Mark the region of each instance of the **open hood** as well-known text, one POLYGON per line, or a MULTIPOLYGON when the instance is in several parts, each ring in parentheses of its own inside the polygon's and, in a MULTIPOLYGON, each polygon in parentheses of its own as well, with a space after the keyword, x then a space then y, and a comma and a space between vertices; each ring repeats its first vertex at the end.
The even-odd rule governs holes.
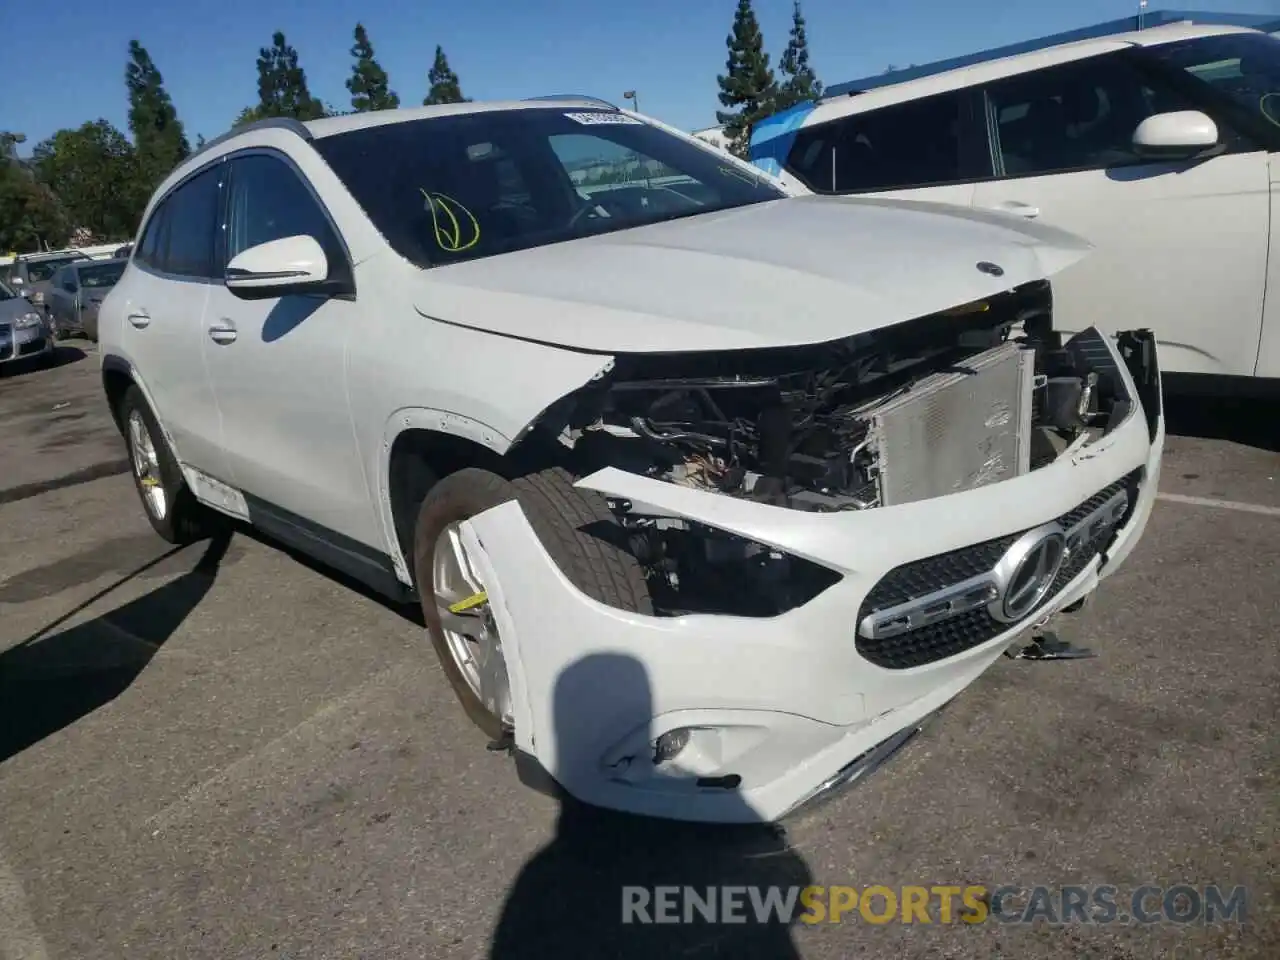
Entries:
POLYGON ((587 351, 630 353, 756 348, 821 343, 881 328, 979 299, 1049 276, 1079 260, 1091 248, 1087 242, 1062 230, 1000 214, 930 203, 826 197, 807 197, 774 201, 634 228, 423 271, 414 306, 426 316, 460 326, 587 351))

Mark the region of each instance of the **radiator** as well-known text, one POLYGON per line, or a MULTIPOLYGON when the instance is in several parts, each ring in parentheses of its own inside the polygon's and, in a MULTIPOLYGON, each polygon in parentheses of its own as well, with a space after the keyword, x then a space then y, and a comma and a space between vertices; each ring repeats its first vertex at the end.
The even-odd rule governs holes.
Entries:
POLYGON ((1030 435, 1035 353, 1014 343, 1006 343, 966 360, 960 366, 930 375, 917 382, 906 392, 867 413, 869 446, 875 457, 880 504, 890 506, 942 496, 1009 479, 1030 469, 1030 435))

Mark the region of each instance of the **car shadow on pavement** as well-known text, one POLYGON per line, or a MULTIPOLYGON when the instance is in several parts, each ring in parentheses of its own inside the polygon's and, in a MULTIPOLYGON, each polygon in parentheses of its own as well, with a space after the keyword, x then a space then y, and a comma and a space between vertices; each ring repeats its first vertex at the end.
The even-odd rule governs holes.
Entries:
POLYGON ((246 523, 234 522, 233 526, 236 533, 286 555, 302 566, 342 587, 378 604, 395 613, 419 627, 426 629, 420 604, 399 601, 297 549, 274 538, 265 532, 246 523))
POLYGON ((1184 388, 1176 377, 1170 377, 1166 383, 1164 400, 1167 435, 1234 442, 1272 452, 1280 451, 1280 394, 1274 395, 1241 392, 1230 385, 1219 387, 1216 392, 1206 392, 1201 388, 1184 388))
POLYGON ((70 365, 86 358, 88 354, 78 347, 58 343, 53 349, 51 358, 42 364, 38 357, 20 359, 0 364, 0 381, 13 380, 70 365))
MULTIPOLYGON (((531 960, 556 957, 663 958, 687 957, 784 960, 799 956, 789 925, 805 909, 797 900, 790 916, 758 915, 753 900, 766 902, 771 887, 784 900, 811 883, 811 871, 777 826, 761 822, 744 802, 727 812, 726 820, 735 815, 748 822, 731 826, 652 819, 590 807, 561 793, 556 836, 523 867, 506 899, 492 941, 491 960, 531 960), (733 898, 728 923, 722 911, 726 896, 733 898), (687 889, 696 894, 697 900, 685 899, 687 889)), ((594 756, 610 746, 598 743, 604 702, 622 706, 628 716, 652 716, 655 711, 645 666, 627 654, 590 654, 564 670, 556 682, 554 704, 557 752, 561 755, 594 756)))
POLYGON ((125 691, 211 588, 231 537, 223 535, 208 542, 194 568, 137 599, 100 616, 58 632, 52 632, 76 614, 184 548, 173 548, 129 573, 17 645, 0 652, 0 763, 96 710, 125 691))

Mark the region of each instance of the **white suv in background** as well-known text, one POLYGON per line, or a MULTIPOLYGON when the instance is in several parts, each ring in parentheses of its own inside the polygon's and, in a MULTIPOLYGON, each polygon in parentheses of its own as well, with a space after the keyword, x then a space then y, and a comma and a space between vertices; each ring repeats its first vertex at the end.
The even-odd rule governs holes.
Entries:
POLYGON ((960 211, 822 198, 792 199, 752 167, 670 128, 595 100, 450 105, 249 126, 208 145, 168 177, 148 206, 130 264, 100 311, 104 391, 126 438, 142 503, 155 530, 174 542, 200 536, 215 515, 242 520, 399 599, 420 599, 431 642, 468 716, 532 778, 547 774, 580 800, 642 813, 708 821, 770 820, 872 768, 1010 647, 1059 610, 1076 608, 1121 564, 1141 535, 1156 493, 1164 428, 1154 339, 1144 330, 1109 338, 1090 328, 1066 343, 1053 331, 1048 276, 1085 255, 1087 245, 1055 228, 960 211))
POLYGON ((1055 309, 1060 329, 1071 332, 1096 323, 1106 330, 1137 323, 1157 333, 1165 372, 1280 379, 1280 217, 1280 39, 1257 31, 1215 26, 1169 25, 1139 32, 1071 43, 823 100, 760 124, 752 157, 795 192, 918 199, 989 210, 1054 224, 1090 240, 1097 251, 1055 279, 1055 309))

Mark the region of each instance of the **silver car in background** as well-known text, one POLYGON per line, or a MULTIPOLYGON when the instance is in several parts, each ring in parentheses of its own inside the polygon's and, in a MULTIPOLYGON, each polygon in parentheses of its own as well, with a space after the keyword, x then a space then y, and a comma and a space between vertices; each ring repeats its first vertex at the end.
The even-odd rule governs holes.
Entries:
POLYGON ((64 265, 73 262, 91 262, 91 258, 81 250, 69 249, 59 251, 21 255, 10 265, 6 284, 15 291, 25 297, 41 311, 47 313, 45 298, 49 291, 53 274, 64 265))
POLYGON ((33 357, 36 362, 47 363, 53 359, 54 344, 51 330, 48 323, 29 300, 0 281, 0 371, 4 371, 11 363, 33 357))
POLYGON ((119 280, 128 262, 125 258, 74 262, 59 268, 53 275, 45 299, 45 306, 55 339, 62 339, 73 334, 80 334, 95 342, 98 338, 98 314, 101 303, 119 280))

